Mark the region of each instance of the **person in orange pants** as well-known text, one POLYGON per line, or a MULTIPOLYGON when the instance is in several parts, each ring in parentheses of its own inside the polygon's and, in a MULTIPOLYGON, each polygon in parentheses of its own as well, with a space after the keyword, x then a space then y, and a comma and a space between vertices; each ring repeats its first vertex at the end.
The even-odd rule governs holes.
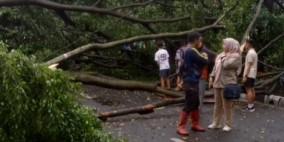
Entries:
POLYGON ((190 116, 192 121, 191 129, 195 131, 202 132, 206 130, 200 126, 199 123, 199 103, 200 105, 199 98, 199 80, 201 76, 202 68, 206 65, 208 64, 208 58, 206 53, 201 53, 199 50, 201 42, 202 39, 200 34, 197 32, 193 32, 188 35, 188 46, 192 48, 188 48, 185 52, 184 62, 182 66, 183 77, 184 85, 183 87, 185 92, 185 105, 183 109, 180 114, 177 130, 177 133, 181 135, 188 135, 188 131, 185 129, 188 118, 188 116, 190 116))

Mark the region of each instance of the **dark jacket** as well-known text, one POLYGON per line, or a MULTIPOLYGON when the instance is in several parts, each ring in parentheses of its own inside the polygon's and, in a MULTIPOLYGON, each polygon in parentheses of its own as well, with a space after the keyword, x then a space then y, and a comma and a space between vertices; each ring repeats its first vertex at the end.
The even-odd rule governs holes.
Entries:
POLYGON ((206 56, 205 58, 200 52, 193 48, 188 48, 185 53, 184 65, 185 67, 184 76, 183 74, 184 83, 194 83, 192 84, 198 83, 201 76, 201 74, 203 66, 208 64, 208 60, 206 56))

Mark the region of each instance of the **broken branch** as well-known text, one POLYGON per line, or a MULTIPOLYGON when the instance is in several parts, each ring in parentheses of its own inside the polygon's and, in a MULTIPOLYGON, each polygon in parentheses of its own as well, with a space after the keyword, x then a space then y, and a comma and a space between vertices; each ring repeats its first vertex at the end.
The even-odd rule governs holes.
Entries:
POLYGON ((241 44, 242 42, 243 44, 245 40, 249 34, 255 24, 258 17, 259 17, 262 5, 264 1, 265 0, 259 0, 259 2, 256 9, 256 12, 252 20, 246 30, 243 36, 241 44))

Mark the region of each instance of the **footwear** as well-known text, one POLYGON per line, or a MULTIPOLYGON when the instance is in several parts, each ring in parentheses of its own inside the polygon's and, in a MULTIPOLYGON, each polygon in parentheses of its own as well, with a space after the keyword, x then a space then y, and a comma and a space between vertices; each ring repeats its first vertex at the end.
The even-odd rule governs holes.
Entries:
POLYGON ((248 106, 247 110, 250 112, 254 112, 255 111, 255 107, 254 106, 250 108, 248 106))
POLYGON ((192 111, 190 115, 191 115, 192 125, 191 129, 195 131, 201 132, 205 132, 205 129, 200 126, 199 123, 199 110, 197 109, 193 111, 192 111))
POLYGON ((207 127, 210 129, 220 129, 221 127, 221 125, 217 125, 214 123, 213 123, 207 127))
POLYGON ((184 136, 190 135, 189 134, 185 128, 188 117, 188 113, 183 111, 182 111, 180 115, 177 129, 177 133, 184 136))
POLYGON ((223 131, 228 132, 232 130, 232 128, 226 125, 225 125, 223 129, 223 131))
POLYGON ((181 91, 183 89, 179 87, 177 87, 176 86, 175 91, 181 91))
POLYGON ((251 108, 250 108, 247 106, 246 106, 242 108, 241 111, 246 112, 246 111, 250 112, 254 112, 255 111, 255 107, 254 106, 251 108))

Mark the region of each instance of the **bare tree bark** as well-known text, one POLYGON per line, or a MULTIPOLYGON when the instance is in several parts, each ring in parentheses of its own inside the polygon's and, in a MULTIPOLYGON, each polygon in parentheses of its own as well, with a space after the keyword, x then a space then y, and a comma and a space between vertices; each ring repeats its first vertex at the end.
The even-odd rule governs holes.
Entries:
POLYGON ((193 29, 189 31, 185 31, 176 33, 161 33, 157 34, 143 35, 125 39, 120 40, 107 43, 94 43, 85 45, 77 48, 64 54, 57 57, 45 63, 48 65, 54 64, 70 58, 74 56, 82 53, 87 51, 91 49, 99 48, 102 49, 109 48, 120 45, 125 43, 129 43, 137 41, 155 39, 167 38, 172 37, 178 37, 186 35, 194 31, 202 32, 213 29, 223 29, 224 27, 225 26, 215 25, 211 25, 200 28, 194 29, 193 29))
POLYGON ((256 9, 256 12, 252 20, 246 30, 243 36, 241 44, 242 43, 246 42, 245 41, 245 40, 249 34, 256 22, 256 21, 260 14, 262 5, 264 1, 265 0, 259 0, 259 2, 256 9))

